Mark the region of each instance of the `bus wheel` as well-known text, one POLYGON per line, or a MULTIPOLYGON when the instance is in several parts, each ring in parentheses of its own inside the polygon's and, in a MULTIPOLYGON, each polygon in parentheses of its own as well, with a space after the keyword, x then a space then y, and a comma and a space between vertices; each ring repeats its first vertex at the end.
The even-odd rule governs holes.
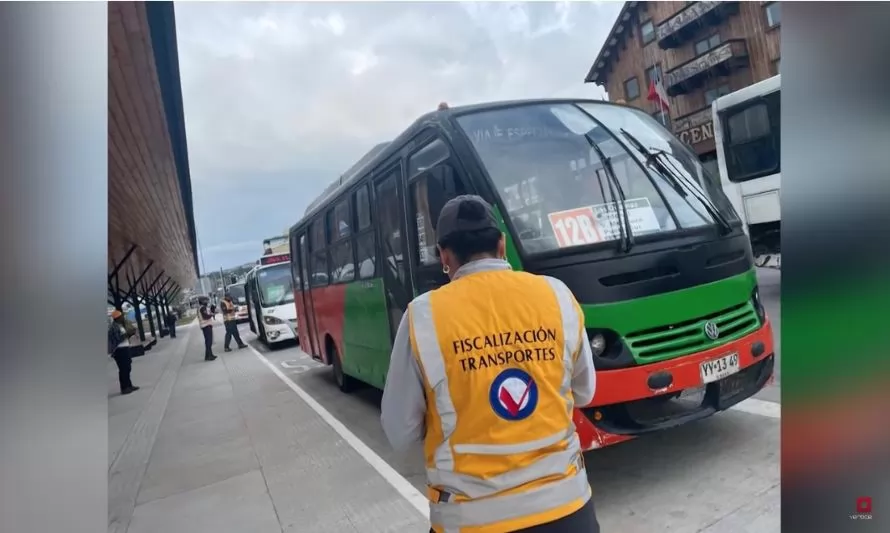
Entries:
POLYGON ((357 388, 357 383, 355 379, 345 374, 343 370, 340 358, 335 345, 330 341, 328 352, 332 363, 334 376, 337 384, 340 390, 345 393, 349 393, 357 388))

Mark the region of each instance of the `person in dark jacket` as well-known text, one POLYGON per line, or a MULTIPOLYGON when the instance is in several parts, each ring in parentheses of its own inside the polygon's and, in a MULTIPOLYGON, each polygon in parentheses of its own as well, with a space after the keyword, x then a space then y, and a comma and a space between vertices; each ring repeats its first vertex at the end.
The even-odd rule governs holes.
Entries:
POLYGON ((212 361, 218 358, 212 352, 214 315, 210 308, 209 298, 202 296, 199 300, 200 307, 198 313, 199 325, 203 333, 205 344, 205 361, 212 361))
POLYGON ((119 382, 122 395, 127 395, 139 389, 139 387, 132 384, 131 377, 133 344, 137 335, 137 328, 125 318, 120 310, 114 310, 111 315, 112 321, 109 327, 119 329, 117 338, 122 339, 113 350, 111 354, 117 364, 119 372, 119 382))
POLYGON ((172 338, 176 338, 176 325, 178 318, 176 311, 171 308, 165 317, 166 322, 170 337, 172 338))

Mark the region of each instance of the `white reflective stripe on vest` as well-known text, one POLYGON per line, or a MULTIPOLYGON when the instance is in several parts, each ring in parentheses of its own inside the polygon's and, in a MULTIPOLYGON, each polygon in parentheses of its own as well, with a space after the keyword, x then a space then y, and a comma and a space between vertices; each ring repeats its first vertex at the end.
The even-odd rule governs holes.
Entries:
POLYGON ((446 532, 450 528, 489 524, 508 520, 524 515, 542 513, 568 503, 566 499, 566 494, 579 495, 571 499, 583 499, 585 503, 590 496, 590 488, 585 471, 582 467, 576 474, 558 481, 525 492, 497 497, 457 503, 430 503, 430 520, 433 525, 444 525, 446 532))
POLYGON ((550 446, 570 437, 574 434, 575 428, 571 428, 567 431, 561 431, 550 436, 540 439, 513 444, 503 445, 473 444, 459 444, 454 446, 454 452, 462 454, 495 455, 505 455, 525 453, 544 448, 550 446))
MULTIPOLYGON (((553 278, 545 277, 556 295, 562 317, 565 345, 563 360, 565 369, 560 394, 566 398, 566 406, 571 418, 571 413, 574 406, 574 399, 571 392, 572 370, 574 366, 574 356, 580 348, 579 341, 583 342, 583 336, 578 335, 581 327, 580 318, 574 305, 574 297, 566 286, 561 282, 553 278)), ((574 430, 574 421, 571 426, 574 430)))
MULTIPOLYGON (((456 428, 457 416, 450 394, 447 375, 444 366, 444 358, 441 351, 432 316, 432 309, 429 299, 429 293, 425 293, 413 301, 410 306, 410 317, 415 340, 427 379, 435 394, 436 409, 440 419, 442 428, 443 441, 434 453, 434 459, 436 470, 454 470, 454 460, 451 448, 450 438, 456 428)), ((429 478, 429 482, 434 485, 442 485, 441 481, 434 472, 429 478)))
MULTIPOLYGON (((448 471, 439 471, 435 473, 443 481, 443 485, 455 493, 473 499, 486 497, 548 476, 565 473, 568 465, 575 463, 583 470, 581 459, 580 445, 577 435, 573 432, 567 449, 544 456, 528 466, 511 470, 499 475, 488 478, 484 478, 448 471)), ((428 477, 434 472, 428 469, 428 477)))

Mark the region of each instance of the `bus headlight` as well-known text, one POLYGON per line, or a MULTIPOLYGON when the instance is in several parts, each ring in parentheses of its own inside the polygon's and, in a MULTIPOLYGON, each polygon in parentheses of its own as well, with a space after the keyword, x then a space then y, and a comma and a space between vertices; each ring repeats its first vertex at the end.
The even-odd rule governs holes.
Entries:
POLYGON ((271 316, 267 315, 263 317, 263 320, 266 325, 281 325, 285 323, 280 319, 274 316, 271 316))
POLYGON ((603 354, 606 348, 606 341, 605 337, 601 333, 597 333, 590 338, 590 345, 594 356, 598 357, 603 354))

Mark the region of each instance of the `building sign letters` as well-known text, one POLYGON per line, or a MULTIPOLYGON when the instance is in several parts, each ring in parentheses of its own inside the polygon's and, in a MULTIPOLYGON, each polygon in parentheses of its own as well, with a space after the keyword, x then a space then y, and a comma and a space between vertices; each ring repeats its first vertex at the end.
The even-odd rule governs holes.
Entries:
POLYGON ((707 107, 697 112, 676 120, 673 127, 676 135, 684 142, 691 145, 694 145, 714 138, 713 125, 711 111, 711 107, 707 107))
POLYGON ((713 129, 713 123, 709 121, 709 123, 694 127, 694 128, 678 133, 680 140, 690 145, 694 145, 714 138, 713 129))

